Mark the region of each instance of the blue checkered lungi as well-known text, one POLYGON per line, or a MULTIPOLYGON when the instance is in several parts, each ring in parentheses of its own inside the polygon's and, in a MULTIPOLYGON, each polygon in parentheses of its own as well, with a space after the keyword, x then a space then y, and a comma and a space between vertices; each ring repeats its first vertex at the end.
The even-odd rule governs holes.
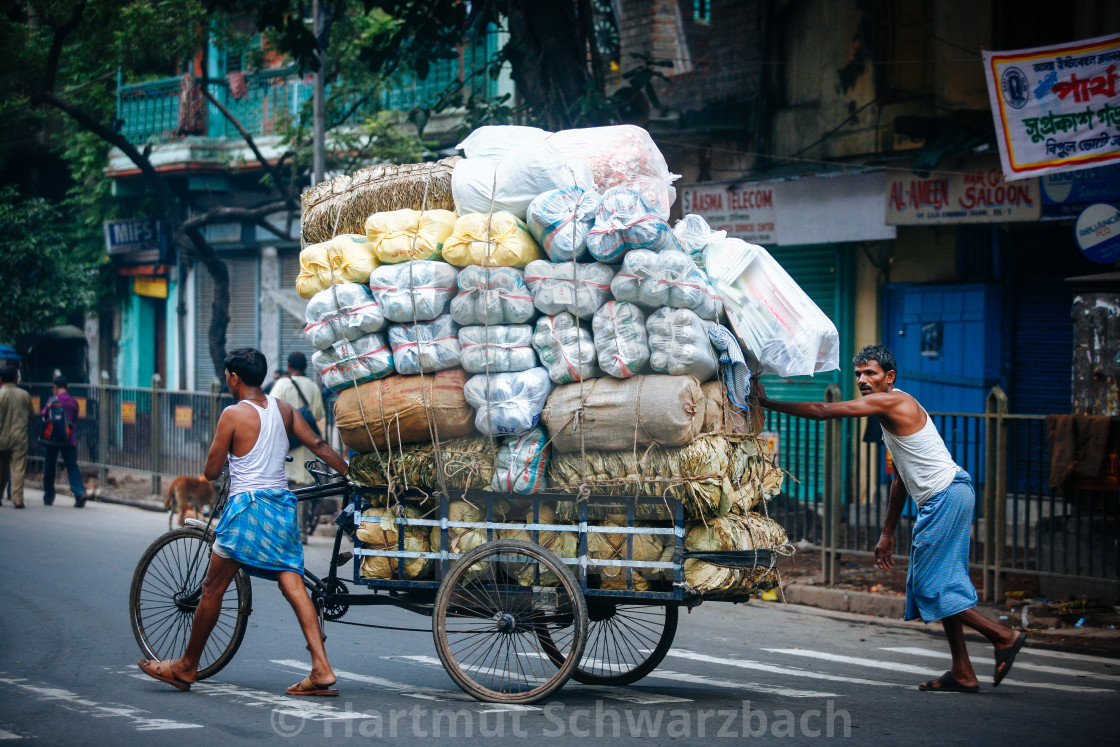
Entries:
POLYGON ((266 578, 274 578, 277 571, 292 571, 303 574, 304 561, 296 513, 297 497, 288 489, 266 489, 242 492, 230 497, 215 529, 216 536, 215 547, 223 554, 243 565, 250 574, 266 578))
POLYGON ((977 603, 977 594, 969 576, 969 551, 971 527, 974 511, 975 495, 969 474, 961 469, 949 486, 929 497, 920 510, 914 527, 906 587, 905 620, 920 619, 927 623, 937 621, 974 607, 977 603))

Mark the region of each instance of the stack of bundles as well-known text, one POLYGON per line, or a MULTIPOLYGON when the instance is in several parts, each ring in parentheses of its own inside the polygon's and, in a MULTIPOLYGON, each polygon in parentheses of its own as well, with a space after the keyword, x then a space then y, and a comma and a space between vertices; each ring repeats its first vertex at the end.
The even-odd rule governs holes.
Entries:
POLYGON ((706 267, 704 253, 708 245, 726 238, 726 231, 713 231, 705 219, 701 215, 689 214, 677 222, 673 229, 674 235, 682 249, 701 269, 706 267))
POLYGON ((357 454, 350 460, 348 474, 351 481, 361 486, 376 486, 389 484, 390 478, 403 484, 430 488, 445 485, 450 490, 488 490, 492 480, 496 449, 492 439, 476 435, 458 438, 445 438, 441 430, 439 455, 437 459, 431 442, 398 446, 394 444, 390 452, 357 454), (439 476, 441 465, 443 476, 442 483, 439 476))
POLYGON ((650 368, 657 372, 677 376, 692 376, 701 381, 706 381, 716 376, 718 363, 708 337, 708 326, 713 323, 702 319, 690 310, 664 307, 653 312, 646 321, 650 351, 650 368))
POLYGON ((580 161, 569 161, 546 142, 535 142, 516 146, 495 157, 481 158, 468 157, 457 164, 452 177, 452 190, 459 213, 473 212, 486 214, 492 212, 505 211, 524 220, 531 202, 541 194, 573 186, 586 190, 595 188, 593 176, 587 164, 580 161))
POLYGON ((556 384, 567 384, 598 376, 602 373, 597 367, 597 354, 591 333, 570 313, 562 312, 554 316, 541 317, 537 322, 533 338, 533 345, 543 365, 548 368, 550 377, 556 384))
POLYGON ((352 175, 344 175, 322 182, 303 193, 301 228, 304 241, 309 244, 326 241, 342 233, 361 234, 368 217, 379 212, 409 208, 419 210, 454 209, 451 188, 452 170, 460 158, 453 157, 434 162, 400 165, 379 165, 360 170, 352 175))
POLYGON ((525 282, 522 271, 511 267, 484 267, 471 264, 459 271, 457 281, 459 292, 451 301, 450 312, 455 322, 461 325, 493 325, 526 323, 535 316, 533 299, 525 282))
POLYGON ((369 281, 371 291, 386 319, 397 323, 432 320, 445 313, 449 303, 457 289, 457 270, 444 262, 428 260, 412 260, 397 264, 382 265, 372 272, 369 281))
POLYGON ((581 319, 590 318, 609 298, 614 271, 606 265, 598 263, 552 262, 542 260, 530 263, 525 269, 525 280, 532 295, 534 304, 542 314, 551 315, 567 312, 581 319))
POLYGON ((326 387, 332 391, 340 391, 367 382, 386 377, 394 371, 394 358, 382 334, 371 333, 352 341, 339 340, 327 349, 316 351, 312 356, 312 364, 326 387))
POLYGON ((635 305, 624 301, 608 301, 594 315, 592 325, 599 366, 607 375, 617 378, 625 378, 635 375, 649 362, 650 354, 644 313, 635 305))
MULTIPOLYGON (((785 550, 788 545, 788 538, 783 528, 770 518, 754 513, 744 516, 730 515, 691 524, 686 528, 685 549, 697 551, 718 551, 764 549, 785 550)), ((685 583, 696 593, 732 596, 744 596, 757 591, 774 588, 779 584, 778 571, 772 567, 744 569, 722 567, 698 560, 688 559, 684 564, 685 583)))
POLYGON ((378 262, 365 235, 343 234, 323 242, 308 246, 300 252, 300 271, 296 280, 296 289, 301 298, 310 299, 318 293, 336 283, 366 283, 378 262))
POLYGON ((458 337, 459 329, 448 314, 443 314, 428 322, 417 322, 413 324, 394 324, 389 327, 388 336, 397 372, 403 375, 435 372, 460 366, 461 352, 458 337))
POLYGON ((431 210, 421 211, 404 209, 395 211, 376 213, 370 216, 365 223, 365 233, 378 260, 383 263, 396 263, 412 260, 438 259, 444 242, 451 234, 458 215, 448 210, 431 210))
POLYGON ((608 190, 603 194, 596 212, 594 224, 589 233, 587 241, 588 250, 594 258, 604 262, 617 262, 626 252, 637 249, 663 250, 680 248, 666 219, 653 212, 639 193, 622 187, 617 187, 608 190))
MULTIPOLYGON (((490 540, 492 533, 482 528, 449 527, 447 531, 448 541, 447 552, 459 555, 466 553, 490 540)), ((449 522, 485 522, 487 518, 485 506, 480 506, 464 500, 449 503, 447 518, 449 522)), ((513 519, 511 504, 507 501, 495 499, 492 503, 492 518, 494 522, 505 522, 513 519)), ((489 575, 490 561, 481 561, 472 566, 463 580, 470 581, 489 575)), ((434 552, 442 549, 442 530, 439 526, 430 528, 430 545, 434 552)))
POLYGON ((537 366, 537 358, 532 346, 533 328, 528 325, 494 325, 492 326, 473 326, 460 328, 459 335, 462 367, 469 373, 479 374, 523 371, 537 366))
POLYGON ((526 221, 531 233, 553 262, 564 262, 582 259, 587 251, 587 237, 592 227, 601 198, 598 193, 573 186, 544 193, 535 198, 528 208, 526 221))
MULTIPOLYGON (((666 555, 666 544, 662 535, 650 534, 606 533, 595 532, 587 534, 587 551, 590 558, 605 560, 627 560, 630 546, 629 559, 635 561, 662 561, 666 555)), ((612 590, 627 590, 627 566, 589 566, 589 573, 597 573, 600 577, 600 588, 612 590)), ((664 579, 663 570, 656 568, 631 567, 631 589, 637 591, 647 591, 651 583, 664 579)), ((597 524, 601 526, 628 527, 627 516, 623 514, 610 514, 597 524)), ((668 549, 668 560, 672 558, 672 545, 668 549)))
POLYGON ((443 245, 442 255, 447 262, 460 267, 468 265, 522 267, 540 258, 540 251, 521 219, 509 212, 492 213, 472 213, 463 215, 456 221, 452 232, 443 245))
MULTIPOLYGON (((573 531, 556 531, 521 529, 500 530, 500 539, 532 542, 562 558, 575 558, 578 554, 578 533, 573 531)), ((503 565, 506 572, 517 579, 519 584, 525 586, 550 586, 558 584, 558 577, 535 562, 504 561, 503 565)), ((524 520, 528 524, 558 524, 555 508, 549 504, 540 504, 539 520, 534 522, 532 512, 528 512, 524 520)))
POLYGON ((521 435, 508 437, 503 440, 496 457, 494 474, 491 483, 490 489, 496 491, 521 494, 532 494, 545 490, 550 451, 547 435, 542 428, 538 426, 521 435))
POLYGON ((335 405, 336 424, 343 443, 349 448, 360 453, 383 450, 391 443, 395 449, 400 444, 430 442, 435 428, 441 440, 468 435, 473 432, 474 412, 464 399, 463 389, 469 376, 460 369, 449 369, 432 375, 416 376, 397 375, 342 391, 335 405))
POLYGON ((611 282, 611 291, 616 299, 635 303, 650 309, 665 307, 690 309, 703 319, 717 320, 722 310, 722 302, 708 278, 684 252, 676 249, 659 252, 638 249, 626 254, 621 270, 611 282))
POLYGON ((368 334, 381 331, 386 326, 386 321, 370 291, 365 285, 357 283, 342 283, 323 290, 315 294, 308 303, 305 314, 305 335, 309 343, 318 350, 326 350, 340 340, 354 341, 368 334))
POLYGON ((480 433, 490 436, 507 436, 524 434, 535 427, 552 387, 548 371, 537 366, 528 370, 506 373, 480 374, 473 377, 466 383, 464 390, 465 400, 476 409, 475 426, 480 433))
MULTIPOLYGON (((362 511, 362 519, 356 530, 356 539, 367 549, 385 551, 398 551, 398 526, 395 522, 397 515, 397 507, 373 507, 362 511)), ((360 572, 363 577, 379 579, 399 578, 402 574, 405 579, 414 580, 423 578, 430 573, 432 565, 429 558, 402 558, 375 556, 367 556, 361 561, 360 572)), ((405 552, 429 552, 431 547, 426 527, 405 527, 403 532, 405 552)), ((403 516, 410 518, 420 518, 421 514, 417 509, 403 505, 403 516)))

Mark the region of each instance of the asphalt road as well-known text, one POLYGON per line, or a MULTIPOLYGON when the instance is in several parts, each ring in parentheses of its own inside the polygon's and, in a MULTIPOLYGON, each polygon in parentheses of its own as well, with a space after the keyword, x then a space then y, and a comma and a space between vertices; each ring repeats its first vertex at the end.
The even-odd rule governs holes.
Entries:
MULTIPOLYGON (((62 496, 52 509, 31 497, 26 511, 0 510, 0 739, 45 744, 179 744, 183 739, 228 745, 278 743, 323 744, 352 739, 373 743, 443 744, 449 740, 518 744, 546 739, 559 746, 603 739, 651 744, 719 742, 745 738, 802 742, 827 737, 880 744, 986 743, 1055 744, 1110 743, 1120 726, 1120 660, 1025 648, 1008 681, 995 690, 988 685, 993 664, 989 648, 977 640, 969 645, 985 686, 979 695, 922 693, 915 685, 944 671, 949 663, 943 641, 924 629, 772 604, 743 606, 709 603, 682 617, 674 648, 659 669, 639 683, 623 688, 592 687, 570 682, 550 701, 533 706, 497 706, 474 701, 458 689, 438 663, 427 617, 391 608, 365 608, 349 619, 424 629, 412 633, 329 625, 328 652, 339 677, 340 698, 293 698, 282 691, 305 674, 308 658, 293 615, 274 585, 254 579, 254 610, 246 637, 234 661, 215 677, 183 693, 143 676, 134 665, 140 653, 131 633, 127 608, 130 577, 145 547, 167 527, 164 515, 93 502, 79 512, 62 496)), ((308 567, 324 570, 331 541, 316 536, 308 554, 308 567)))

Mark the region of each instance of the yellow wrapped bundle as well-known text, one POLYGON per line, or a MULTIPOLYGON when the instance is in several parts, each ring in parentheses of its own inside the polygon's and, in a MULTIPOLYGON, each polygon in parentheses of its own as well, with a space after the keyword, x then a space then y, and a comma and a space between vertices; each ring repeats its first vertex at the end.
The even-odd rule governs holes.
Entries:
MULTIPOLYGON (((398 551, 398 526, 393 522, 397 515, 395 507, 375 508, 363 510, 363 519, 356 531, 356 537, 366 549, 398 551)), ((403 560, 403 577, 410 580, 424 577, 431 570, 431 560, 426 558, 405 558, 365 556, 360 569, 361 575, 367 578, 387 579, 398 577, 398 566, 403 560)), ((427 529, 423 527, 404 527, 404 550, 410 552, 429 552, 430 548, 427 529)), ((409 506, 403 506, 404 517, 421 518, 421 512, 409 506)))
MULTIPOLYGON (((724 551, 766 549, 784 549, 788 544, 788 538, 783 528, 773 520, 755 513, 750 513, 745 516, 729 515, 702 522, 690 523, 686 529, 685 546, 687 550, 702 551, 724 551)), ((683 569, 686 583, 695 591, 702 594, 743 595, 776 587, 778 583, 778 572, 771 568, 728 568, 697 560, 690 559, 685 561, 683 569)))
MULTIPOLYGON (((603 533, 595 532, 587 534, 587 548, 589 557, 596 559, 611 560, 627 560, 628 533, 603 533)), ((644 534, 634 534, 632 545, 632 561, 660 561, 665 551, 664 535, 644 534)), ((600 588, 614 590, 627 590, 626 566, 589 566, 591 572, 600 574, 600 588)), ((660 580, 664 575, 662 569, 634 567, 632 575, 632 589, 636 591, 647 591, 651 581, 660 580)), ((610 515, 599 526, 627 527, 627 519, 625 515, 610 515)))
POLYGON ((412 259, 421 260, 438 259, 444 243, 451 234, 458 216, 449 210, 432 210, 422 211, 403 209, 372 214, 365 222, 365 231, 376 258, 383 263, 400 263, 412 259))
MULTIPOLYGON (((564 532, 540 531, 538 539, 534 539, 534 533, 530 530, 511 530, 500 531, 501 539, 521 540, 534 543, 562 558, 576 558, 578 553, 578 533, 568 531, 564 532)), ((529 586, 538 583, 536 579, 537 562, 518 562, 508 561, 503 563, 505 571, 510 575, 516 577, 520 585, 529 586)), ((558 524, 554 508, 548 504, 541 504, 538 524, 558 524)), ((558 584, 558 579, 555 574, 541 567, 539 584, 545 586, 553 586, 558 584)), ((524 519, 525 523, 534 523, 531 510, 524 519)))
POLYGON ((453 265, 508 266, 522 268, 531 261, 543 258, 539 248, 524 223, 512 214, 504 211, 491 214, 473 213, 460 216, 456 222, 452 234, 444 243, 442 254, 444 260, 453 265))
POLYGON ((297 291, 302 298, 310 299, 317 293, 335 284, 352 282, 364 284, 368 282, 371 272, 379 264, 372 251, 372 247, 365 235, 351 234, 342 234, 327 241, 308 246, 300 252, 300 272, 296 280, 297 291))
MULTIPOLYGON (((449 527, 448 532, 448 552, 461 555, 489 541, 487 529, 477 528, 463 528, 449 527)), ((448 522, 486 522, 486 511, 484 505, 477 506, 465 500, 451 502, 448 507, 448 522)), ((493 504, 493 518, 495 522, 503 522, 507 520, 511 504, 501 499, 494 499, 493 504)), ((471 567, 466 576, 467 581, 483 576, 489 577, 489 561, 480 561, 471 567)), ((442 532, 440 526, 430 528, 430 545, 435 552, 441 548, 442 532)), ((499 531, 493 531, 494 540, 499 538, 499 531)))

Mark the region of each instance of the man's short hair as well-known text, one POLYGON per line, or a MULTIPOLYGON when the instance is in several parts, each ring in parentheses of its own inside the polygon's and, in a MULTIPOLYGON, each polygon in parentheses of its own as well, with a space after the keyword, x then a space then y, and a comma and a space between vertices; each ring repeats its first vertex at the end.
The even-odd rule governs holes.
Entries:
POLYGON ((54 378, 53 382, 54 386, 56 386, 61 389, 68 389, 69 383, 68 379, 64 375, 59 375, 54 378))
POLYGON ((246 385, 254 387, 261 385, 265 377, 268 368, 266 358, 259 350, 252 348, 239 348, 228 353, 224 361, 224 369, 237 375, 246 385))
POLYGON ((15 383, 18 379, 18 370, 15 366, 7 365, 0 369, 0 382, 7 383, 15 383))
POLYGON ((288 366, 299 374, 304 374, 307 366, 307 361, 305 356, 302 352, 297 351, 290 353, 287 359, 288 366))
POLYGON ((896 361, 892 352, 884 346, 878 345, 869 345, 862 348, 855 356, 852 363, 857 366, 866 364, 872 360, 877 361, 884 372, 896 370, 896 361))

